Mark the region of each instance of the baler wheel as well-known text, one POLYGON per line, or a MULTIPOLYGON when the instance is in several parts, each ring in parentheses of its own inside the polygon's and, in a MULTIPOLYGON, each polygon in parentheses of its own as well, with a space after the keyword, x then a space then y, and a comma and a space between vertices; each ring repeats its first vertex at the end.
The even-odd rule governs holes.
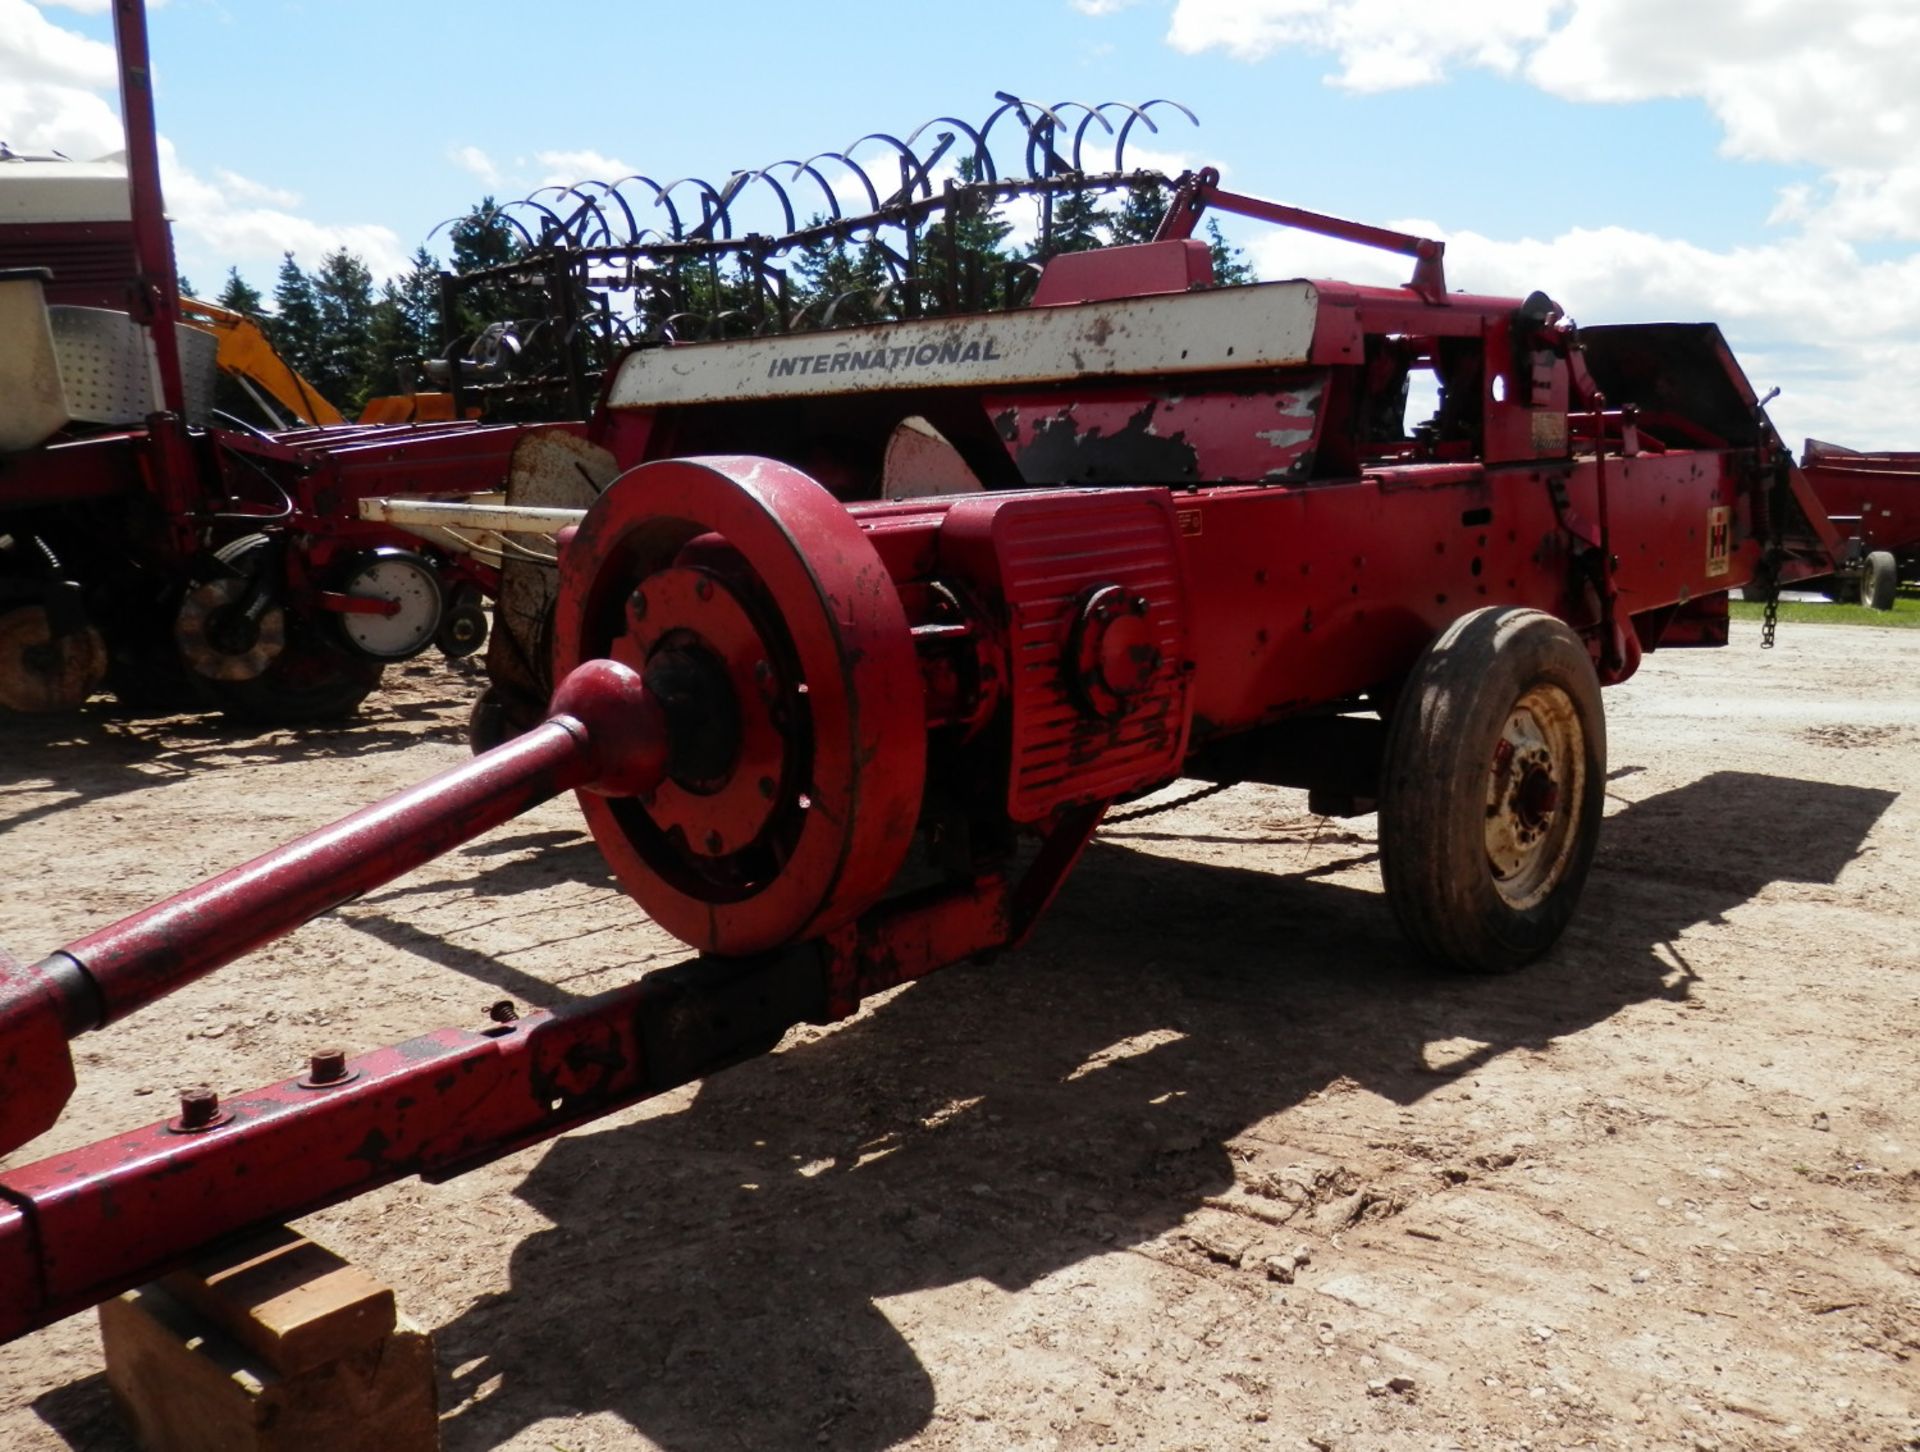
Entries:
POLYGON ((925 766, 924 690, 903 604, 867 533, 825 488, 796 468, 760 457, 717 456, 646 463, 617 478, 591 508, 562 557, 554 640, 556 680, 586 660, 609 656, 638 671, 667 714, 672 744, 668 778, 638 797, 579 796, 584 816, 616 878, 656 922, 695 948, 726 955, 756 953, 833 930, 878 899, 903 862, 919 813, 925 766))
MULTIPOLYGON (((383 663, 351 651, 323 637, 321 622, 300 619, 287 611, 284 646, 258 674, 248 679, 217 680, 189 671, 195 687, 208 702, 232 719, 258 725, 288 725, 341 719, 351 714, 382 680, 383 663)), ((258 556, 270 546, 266 535, 249 535, 218 549, 217 558, 243 572, 259 563, 258 556)))
POLYGON ((1860 584, 1860 603, 1876 611, 1892 611, 1898 592, 1898 567, 1894 555, 1883 551, 1873 551, 1866 558, 1860 584))
POLYGON ((1389 732, 1380 803, 1380 853, 1389 903, 1403 932, 1437 964, 1460 971, 1491 973, 1513 971, 1551 948, 1572 915, 1592 860, 1604 808, 1605 726, 1598 679, 1586 647, 1563 622, 1538 610, 1491 606, 1459 618, 1428 647, 1407 679, 1389 732))

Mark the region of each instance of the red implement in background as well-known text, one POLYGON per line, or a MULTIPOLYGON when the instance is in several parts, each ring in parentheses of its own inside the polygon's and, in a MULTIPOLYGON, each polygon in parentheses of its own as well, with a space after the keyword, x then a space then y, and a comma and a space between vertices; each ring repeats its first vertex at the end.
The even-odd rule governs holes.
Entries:
POLYGON ((1901 582, 1920 578, 1920 452, 1860 452, 1809 438, 1803 451, 1802 466, 1810 485, 1837 527, 1851 534, 1840 560, 1843 567, 1825 586, 1830 594, 1852 596, 1874 609, 1891 610, 1901 582))

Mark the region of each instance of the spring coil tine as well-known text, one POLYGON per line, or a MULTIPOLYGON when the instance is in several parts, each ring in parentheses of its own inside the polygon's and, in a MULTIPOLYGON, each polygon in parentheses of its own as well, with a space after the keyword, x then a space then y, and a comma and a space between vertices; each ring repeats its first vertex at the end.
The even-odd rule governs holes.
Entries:
MULTIPOLYGON (((1066 112, 1076 108, 1090 117, 1097 115, 1097 108, 1072 100, 1055 102, 1049 111, 1058 121, 1036 127, 1037 138, 1043 143, 1046 151, 1044 176, 1049 177, 1081 170, 1076 161, 1060 154, 1056 144, 1068 131, 1066 112)), ((1077 143, 1079 128, 1072 128, 1077 143)))
POLYGON ((995 97, 1002 102, 989 116, 985 123, 980 127, 980 133, 984 141, 989 138, 994 127, 1009 112, 1020 111, 1024 125, 1024 103, 1021 99, 1006 92, 998 92, 995 97))
POLYGON ((525 206, 541 212, 558 224, 557 216, 540 204, 523 200, 495 208, 479 221, 483 228, 491 227, 496 221, 509 225, 518 233, 529 250, 537 250, 539 245, 529 231, 508 208, 518 206, 525 206))
POLYGON ((569 195, 580 196, 575 187, 556 184, 538 189, 521 200, 519 205, 545 209, 552 219, 558 231, 575 250, 593 244, 577 227, 581 217, 581 209, 577 209, 563 220, 550 209, 546 209, 539 199, 551 191, 557 199, 569 195))
POLYGON ((791 167, 789 182, 797 182, 802 175, 810 176, 820 189, 828 208, 827 217, 833 221, 839 221, 843 215, 837 195, 820 171, 810 163, 789 159, 772 163, 768 170, 775 166, 791 167))
POLYGON ((883 206, 893 206, 910 199, 916 186, 923 197, 931 197, 933 189, 928 174, 933 163, 946 148, 942 146, 934 157, 923 159, 898 138, 886 133, 869 133, 847 147, 846 152, 850 154, 863 143, 871 140, 884 142, 895 150, 899 157, 902 181, 901 187, 883 206))
POLYGON ((611 244, 614 240, 612 230, 605 215, 593 197, 582 188, 592 186, 604 187, 604 183, 591 179, 584 179, 566 188, 566 193, 578 199, 580 206, 568 219, 577 240, 577 246, 584 248, 601 243, 611 244), (590 236, 579 229, 586 215, 592 215, 597 230, 590 236))
POLYGON ((671 240, 681 240, 683 229, 679 214, 665 188, 645 174, 632 173, 614 182, 612 186, 616 193, 629 182, 639 182, 652 190, 654 206, 665 208, 669 214, 670 226, 666 235, 671 240))
POLYGON ((1035 171, 1034 164, 1036 150, 1044 147, 1049 161, 1058 159, 1053 151, 1050 138, 1058 131, 1066 129, 1065 124, 1054 110, 1039 103, 1015 98, 1019 117, 1026 130, 1027 138, 1025 153, 1028 179, 1038 181, 1051 172, 1035 171), (1028 107, 1039 114, 1031 119, 1028 115, 1028 107))
MULTIPOLYGON (((1146 101, 1137 107, 1126 107, 1132 114, 1121 126, 1116 142, 1114 170, 1125 171, 1124 152, 1127 140, 1133 126, 1137 121, 1145 123, 1150 132, 1158 134, 1159 129, 1149 114, 1156 106, 1170 106, 1177 110, 1196 128, 1200 123, 1194 112, 1182 103, 1165 98, 1157 98, 1146 101)), ((1107 103, 1111 105, 1122 105, 1125 103, 1107 103)))
POLYGON ((741 187, 757 180, 773 190, 780 203, 785 219, 785 233, 790 234, 797 230, 796 214, 790 195, 777 179, 771 175, 772 167, 784 164, 777 162, 752 172, 737 174, 742 178, 741 187))
MULTIPOLYGON (((662 193, 662 201, 666 201, 677 188, 688 185, 697 189, 701 199, 702 209, 702 221, 693 231, 680 234, 680 240, 704 240, 710 237, 716 223, 723 225, 722 239, 731 239, 730 221, 719 192, 708 182, 700 178, 688 176, 669 184, 662 193)), ((679 215, 674 212, 676 223, 679 215)))
POLYGON ((869 214, 877 212, 882 208, 878 192, 869 174, 846 153, 835 151, 826 151, 817 154, 801 165, 810 169, 819 160, 832 160, 841 163, 859 180, 869 200, 869 214))
POLYGON ((984 135, 967 123, 955 117, 943 115, 925 122, 908 135, 906 142, 907 147, 914 147, 922 134, 935 125, 946 124, 953 126, 966 135, 973 144, 973 159, 982 172, 977 180, 996 183, 999 179, 997 169, 984 135))
POLYGON ((617 202, 626 221, 626 230, 623 237, 615 238, 610 226, 607 231, 608 245, 618 245, 623 242, 630 244, 637 241, 640 229, 625 196, 618 190, 618 185, 599 180, 579 183, 583 186, 592 185, 601 189, 604 199, 617 202))
POLYGON ((1115 129, 1103 114, 1106 107, 1115 103, 1102 103, 1098 107, 1083 108, 1088 112, 1075 130, 1072 146, 1071 170, 1081 174, 1086 170, 1083 160, 1083 143, 1086 131, 1097 120, 1109 135, 1113 135, 1115 129))

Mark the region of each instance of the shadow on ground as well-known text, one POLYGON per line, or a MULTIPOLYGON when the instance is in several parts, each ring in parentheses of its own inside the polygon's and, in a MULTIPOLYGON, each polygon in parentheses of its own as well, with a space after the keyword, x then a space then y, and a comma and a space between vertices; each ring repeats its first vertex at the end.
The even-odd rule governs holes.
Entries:
POLYGON ((489 1447, 544 1417, 609 1409, 664 1447, 887 1446, 926 1427, 935 1403, 930 1375, 876 1302, 977 1277, 1009 1289, 1174 1226, 1234 1181, 1228 1139, 1342 1077, 1409 1104, 1498 1054, 1581 1032, 1642 1000, 1686 998, 1692 977, 1655 952, 1694 925, 1715 921, 1777 880, 1833 882, 1893 797, 1888 792, 1724 772, 1633 804, 1613 818, 1581 921, 1550 960, 1515 978, 1441 981, 1421 972, 1395 937, 1378 895, 1324 882, 1151 857, 1110 838, 1093 848, 1034 944, 990 967, 960 967, 900 994, 844 1030, 708 1080, 687 1112, 558 1142, 517 1192, 556 1224, 519 1245, 509 1293, 486 1298, 438 1333, 442 1367, 462 1369, 447 1391, 449 1449, 489 1447), (1426 1066, 1425 1045, 1461 1037, 1486 1043, 1485 1052, 1438 1073, 1426 1066), (1159 1046, 1077 1074, 1102 1049, 1157 1031, 1159 1046), (1759 812, 1793 831, 1729 841, 1726 824, 1759 812))

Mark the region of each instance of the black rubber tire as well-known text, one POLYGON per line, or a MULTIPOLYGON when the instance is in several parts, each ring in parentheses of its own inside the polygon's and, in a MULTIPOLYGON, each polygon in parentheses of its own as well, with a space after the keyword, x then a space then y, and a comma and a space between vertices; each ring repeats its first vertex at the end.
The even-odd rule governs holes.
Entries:
MULTIPOLYGON (((1382 870, 1391 910, 1406 937, 1439 967, 1473 973, 1510 973, 1545 953, 1559 937, 1576 908, 1595 850, 1604 805, 1606 745, 1600 686, 1586 647, 1562 621, 1541 612, 1517 607, 1488 607, 1459 618, 1426 649, 1404 683, 1387 739, 1378 814, 1382 870), (1546 809, 1542 838, 1551 849, 1538 871, 1539 883, 1517 904, 1496 873, 1489 845, 1497 750, 1512 722, 1534 723, 1533 709, 1519 710, 1530 694, 1540 709, 1559 714, 1572 790, 1549 774, 1556 801, 1546 809), (1563 820, 1567 796, 1578 811, 1570 823, 1563 820)), ((1518 810, 1518 782, 1509 801, 1518 810)))
POLYGON ((1892 611, 1897 596, 1899 583, 1897 562, 1892 554, 1884 551, 1875 551, 1868 554, 1864 563, 1860 589, 1860 600, 1862 605, 1878 611, 1892 611))
POLYGON ((489 623, 481 593, 470 585, 456 591, 446 607, 432 641, 447 659, 460 659, 473 655, 488 643, 489 623))
POLYGON ((494 682, 483 690, 470 710, 468 725, 468 744, 473 754, 478 755, 517 737, 541 722, 546 714, 538 700, 518 690, 494 682))
MULTIPOLYGON (((217 681, 194 674, 193 681, 205 700, 230 719, 256 725, 295 725, 338 720, 350 716, 381 681, 385 664, 351 651, 329 639, 322 622, 304 620, 288 612, 286 645, 260 675, 244 681, 217 681)), ((250 534, 215 551, 218 559, 244 571, 253 552, 267 548, 267 536, 250 534)))

